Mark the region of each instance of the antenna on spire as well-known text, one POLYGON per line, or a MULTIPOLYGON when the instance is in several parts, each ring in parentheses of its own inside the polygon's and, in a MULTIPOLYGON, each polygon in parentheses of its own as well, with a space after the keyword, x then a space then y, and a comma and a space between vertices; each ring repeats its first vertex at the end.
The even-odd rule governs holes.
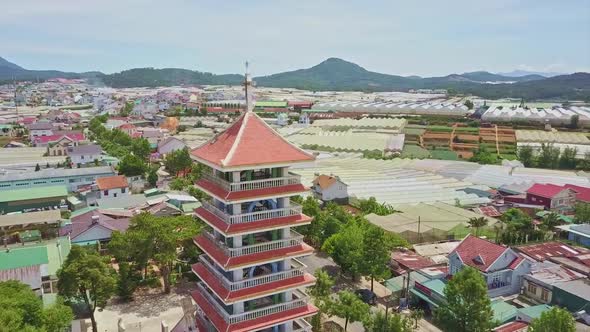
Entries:
POLYGON ((245 92, 246 108, 246 112, 248 112, 252 111, 253 106, 252 104, 251 97, 249 93, 248 88, 252 83, 249 73, 249 63, 247 60, 245 63, 245 76, 243 86, 244 84, 245 92))

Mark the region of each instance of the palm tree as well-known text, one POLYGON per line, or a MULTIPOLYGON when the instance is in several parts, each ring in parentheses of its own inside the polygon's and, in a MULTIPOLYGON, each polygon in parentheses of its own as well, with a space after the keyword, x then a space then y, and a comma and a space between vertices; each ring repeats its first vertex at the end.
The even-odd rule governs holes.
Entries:
POLYGON ((543 217, 542 224, 547 230, 551 230, 560 223, 559 217, 557 213, 552 212, 547 214, 543 217))
POLYGON ((504 229, 504 223, 501 221, 496 222, 493 226, 495 233, 495 241, 498 245, 500 242, 500 237, 504 229))
POLYGON ((471 226, 469 227, 475 228, 475 236, 478 236, 479 230, 479 228, 486 226, 488 224, 488 220, 484 217, 479 217, 475 218, 475 217, 469 219, 468 224, 471 226))

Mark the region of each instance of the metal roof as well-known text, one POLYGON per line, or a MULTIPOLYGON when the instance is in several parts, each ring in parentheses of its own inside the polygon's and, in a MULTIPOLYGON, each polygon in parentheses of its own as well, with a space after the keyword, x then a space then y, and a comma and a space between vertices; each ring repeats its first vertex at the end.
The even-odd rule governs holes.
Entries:
POLYGON ((4 250, 0 251, 0 270, 5 270, 38 265, 49 263, 47 248, 43 246, 35 247, 30 247, 26 246, 24 247, 11 248, 10 250, 4 250))
POLYGON ((22 181, 47 178, 57 178, 79 176, 87 176, 105 174, 115 174, 114 170, 109 166, 103 166, 99 167, 78 168, 68 169, 55 169, 51 168, 47 169, 42 169, 36 172, 10 173, 11 174, 0 175, 0 182, 7 181, 22 181))
POLYGON ((68 194, 66 186, 50 186, 42 187, 42 189, 38 188, 13 189, 6 191, 0 191, 0 202, 9 202, 27 200, 50 197, 61 197, 65 198, 68 194))

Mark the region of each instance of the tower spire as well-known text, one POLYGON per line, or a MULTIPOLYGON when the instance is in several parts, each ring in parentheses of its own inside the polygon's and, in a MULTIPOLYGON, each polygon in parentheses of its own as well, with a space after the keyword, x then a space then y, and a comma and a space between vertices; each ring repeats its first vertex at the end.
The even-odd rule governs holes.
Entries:
POLYGON ((245 89, 246 108, 246 112, 251 112, 254 106, 251 97, 251 91, 249 94, 249 86, 253 85, 252 84, 252 81, 250 77, 249 70, 249 63, 247 60, 245 63, 245 70, 246 68, 244 82, 243 84, 245 89))

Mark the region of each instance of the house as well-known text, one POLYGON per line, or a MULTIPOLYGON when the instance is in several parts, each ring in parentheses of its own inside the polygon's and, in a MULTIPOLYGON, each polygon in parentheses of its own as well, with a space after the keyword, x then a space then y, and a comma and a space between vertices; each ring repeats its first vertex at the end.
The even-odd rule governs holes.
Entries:
POLYGON ((568 269, 552 262, 547 262, 534 264, 530 273, 524 276, 522 287, 524 295, 535 302, 549 304, 552 300, 553 286, 560 283, 579 279, 584 277, 584 275, 568 269))
POLYGON ((535 184, 526 191, 526 204, 540 205, 544 206, 546 210, 554 210, 561 213, 572 210, 576 201, 576 191, 570 188, 551 184, 535 184))
POLYGON ((40 121, 39 122, 31 123, 28 127, 30 139, 33 141, 35 137, 49 136, 53 135, 53 124, 50 122, 40 121))
POLYGON ((516 321, 521 322, 530 323, 534 319, 538 319, 543 312, 551 310, 551 306, 544 304, 539 305, 531 306, 523 308, 517 309, 516 321))
POLYGON ((137 131, 135 126, 134 125, 129 123, 124 123, 116 128, 126 133, 130 136, 133 136, 136 132, 137 131))
POLYGON ((569 225, 563 225, 555 227, 568 232, 568 240, 578 244, 586 246, 590 246, 590 224, 573 224, 569 225))
POLYGON ((41 191, 39 188, 34 188, 14 189, 6 191, 0 191, 0 210, 2 214, 14 212, 29 211, 51 209, 56 209, 65 204, 65 201, 67 197, 67 189, 65 185, 54 185, 52 186, 44 186, 41 191))
POLYGON ((449 273, 453 275, 466 265, 474 268, 480 271, 488 286, 488 293, 491 298, 519 293, 522 277, 530 271, 532 262, 514 251, 513 249, 499 245, 472 235, 467 235, 449 255, 449 273))
POLYGON ((589 311, 590 297, 590 280, 587 278, 583 278, 556 284, 553 287, 553 295, 550 303, 557 306, 564 307, 573 312, 578 312, 582 310, 589 311))
POLYGON ((565 184, 564 187, 576 191, 576 201, 579 202, 586 203, 590 203, 590 188, 569 184, 565 184))
POLYGON ((56 134, 48 136, 39 136, 33 139, 33 145, 37 147, 44 147, 48 146, 53 143, 55 143, 61 140, 65 137, 69 140, 73 142, 79 143, 85 140, 84 134, 80 132, 66 132, 64 133, 56 134))
POLYGON ((335 201, 344 203, 348 203, 348 185, 341 181, 339 177, 331 175, 330 176, 321 174, 317 176, 313 181, 313 185, 312 189, 314 193, 317 197, 323 201, 335 201))
POLYGON ((56 141, 50 142, 47 146, 47 156, 64 156, 68 154, 68 150, 79 145, 79 141, 71 138, 67 136, 63 136, 56 141))
POLYGON ((169 137, 159 142, 157 147, 158 153, 162 156, 164 156, 174 151, 180 150, 186 147, 187 145, 181 140, 177 138, 173 137, 169 137))
POLYGON ((111 176, 116 174, 111 166, 104 166, 102 167, 81 168, 67 169, 58 169, 48 168, 35 172, 12 173, 0 175, 0 192, 11 191, 16 189, 31 188, 39 188, 48 186, 63 185, 67 186, 68 191, 75 191, 78 187, 94 183, 97 178, 105 176, 111 176))
POLYGON ((115 198, 129 195, 129 186, 126 176, 110 176, 108 177, 101 177, 96 180, 96 184, 99 191, 98 198, 115 198))
MULTIPOLYGON (((111 214, 108 210, 93 209, 84 213, 71 217, 70 221, 62 226, 59 231, 60 236, 69 236, 73 244, 105 243, 109 241, 114 231, 125 232, 129 226, 131 214, 130 212, 122 214, 115 213, 111 214)), ((128 212, 124 210, 122 212, 128 212)))
POLYGON ((427 257, 423 257, 411 251, 393 251, 391 255, 390 265, 393 271, 398 275, 404 274, 409 271, 414 271, 429 267, 436 265, 436 263, 427 257))
POLYGON ((71 162, 75 165, 79 165, 88 163, 92 163, 96 160, 102 160, 102 150, 100 146, 93 144, 88 145, 80 145, 67 148, 67 154, 70 158, 71 162))

